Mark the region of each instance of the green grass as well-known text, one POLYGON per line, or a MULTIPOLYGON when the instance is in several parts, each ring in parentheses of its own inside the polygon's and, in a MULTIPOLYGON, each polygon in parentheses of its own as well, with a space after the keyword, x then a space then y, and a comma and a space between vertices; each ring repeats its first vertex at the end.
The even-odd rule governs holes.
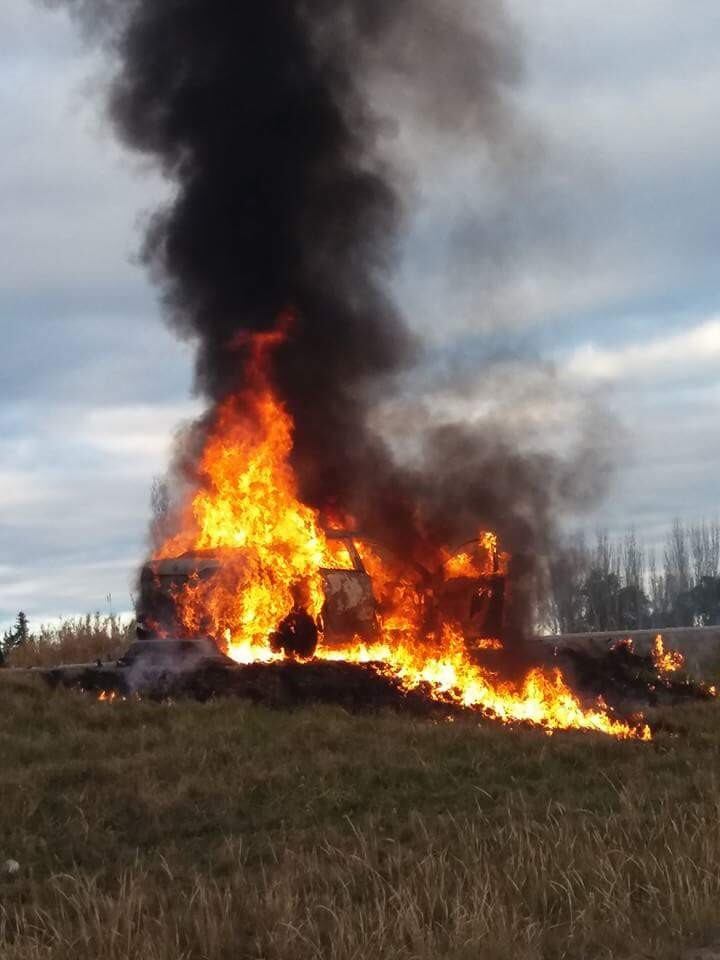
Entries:
POLYGON ((22 865, 17 879, 0 878, 0 956, 5 960, 152 960, 256 958, 359 960, 382 957, 424 960, 679 957, 685 948, 717 939, 720 914, 720 735, 716 705, 678 709, 652 744, 613 741, 597 735, 555 735, 469 722, 429 723, 392 715, 354 716, 326 707, 279 714, 234 701, 200 704, 96 703, 78 694, 50 694, 34 681, 6 675, 0 681, 0 860, 11 856, 22 865))

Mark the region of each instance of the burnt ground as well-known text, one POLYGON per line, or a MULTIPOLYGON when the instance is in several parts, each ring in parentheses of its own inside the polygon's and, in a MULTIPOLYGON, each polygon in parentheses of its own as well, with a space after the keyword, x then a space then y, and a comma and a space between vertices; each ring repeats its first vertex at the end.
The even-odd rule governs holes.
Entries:
POLYGON ((203 701, 215 696, 233 696, 276 709, 291 709, 313 704, 323 704, 341 707, 352 712, 364 712, 391 709, 417 716, 434 716, 464 712, 458 706, 432 699, 422 686, 406 692, 395 677, 382 673, 382 664, 362 664, 313 660, 308 662, 286 660, 265 664, 259 663, 239 666, 230 670, 211 666, 195 672, 168 678, 166 686, 154 693, 174 697, 190 697, 203 701))
MULTIPOLYGON (((213 696, 236 696, 277 709, 289 709, 310 704, 330 704, 356 712, 389 708, 419 716, 471 714, 477 711, 460 707, 449 698, 445 701, 432 699, 428 688, 422 686, 407 692, 395 677, 383 672, 383 664, 362 664, 313 660, 308 662, 287 661, 241 666, 230 671, 210 667, 192 674, 171 678, 167 694, 206 700, 213 696)), ((651 656, 635 653, 627 645, 619 644, 600 653, 568 648, 544 659, 546 666, 559 666, 577 694, 589 704, 600 697, 620 715, 629 716, 646 707, 671 706, 694 700, 711 700, 713 696, 708 685, 693 680, 682 673, 660 674, 651 656)), ((505 663, 502 656, 491 652, 481 657, 486 666, 504 675, 523 675, 517 662, 505 663)), ((537 665, 537 660, 527 660, 526 668, 537 665)))
MULTIPOLYGON (((450 699, 431 698, 429 688, 419 687, 407 692, 395 676, 383 670, 383 665, 313 660, 304 662, 288 659, 279 662, 237 665, 222 661, 206 660, 193 669, 163 670, 152 673, 90 668, 67 684, 80 687, 95 695, 102 690, 125 696, 137 694, 152 700, 192 699, 204 702, 214 698, 238 698, 274 709, 286 711, 319 704, 339 707, 354 713, 376 712, 387 709, 417 717, 438 718, 479 715, 483 711, 459 706, 450 699)), ((570 648, 557 652, 542 651, 541 664, 560 667, 571 686, 589 708, 601 697, 618 717, 634 723, 638 714, 652 708, 713 699, 710 687, 678 673, 660 675, 651 656, 641 655, 623 643, 598 652, 570 648)), ((521 678, 529 668, 538 664, 537 649, 525 652, 527 659, 495 652, 477 654, 485 666, 503 676, 521 678)), ((62 670, 48 675, 50 682, 57 683, 62 670)))
POLYGON ((561 668, 571 684, 582 696, 594 698, 601 697, 615 710, 629 710, 647 707, 670 706, 694 700, 712 700, 714 695, 709 685, 691 678, 682 671, 671 673, 662 673, 658 671, 652 656, 634 652, 628 644, 620 643, 600 652, 569 648, 558 651, 553 659, 561 668))

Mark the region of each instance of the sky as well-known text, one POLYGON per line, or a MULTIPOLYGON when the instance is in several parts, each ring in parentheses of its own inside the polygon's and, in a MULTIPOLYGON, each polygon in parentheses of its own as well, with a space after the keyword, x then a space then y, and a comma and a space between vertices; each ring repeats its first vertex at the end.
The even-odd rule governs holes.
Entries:
MULTIPOLYGON (((508 0, 506 6, 520 38, 523 76, 506 94, 509 120, 505 143, 495 147, 465 142, 440 145, 407 131, 416 168, 403 260, 394 285, 403 310, 440 362, 459 357, 471 372, 464 401, 470 411, 487 378, 487 358, 497 350, 551 368, 566 394, 587 396, 607 410, 597 441, 617 449, 615 471, 606 499, 572 523, 617 533, 632 525, 645 542, 658 544, 675 515, 688 520, 717 516, 720 467, 720 288, 716 259, 720 229, 717 172, 720 168, 720 10, 712 0, 608 0, 603 5, 587 0, 508 0)), ((176 341, 163 324, 155 290, 136 261, 143 221, 169 190, 147 163, 120 151, 102 119, 103 63, 84 47, 67 18, 27 0, 5 0, 0 8, 0 111, 3 142, 0 187, 0 625, 23 609, 34 623, 94 610, 130 611, 135 573, 145 553, 151 479, 163 472, 177 427, 203 408, 192 392, 193 345, 176 341)))

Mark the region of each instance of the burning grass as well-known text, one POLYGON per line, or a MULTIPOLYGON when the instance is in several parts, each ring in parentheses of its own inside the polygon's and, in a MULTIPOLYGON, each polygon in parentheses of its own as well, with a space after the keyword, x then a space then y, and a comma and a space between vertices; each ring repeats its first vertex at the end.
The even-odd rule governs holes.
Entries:
POLYGON ((475 722, 435 723, 389 714, 355 716, 325 707, 280 714, 232 700, 202 704, 97 703, 72 694, 53 695, 25 679, 1 677, 3 800, 0 810, 1 858, 12 857, 22 865, 18 879, 0 881, 2 956, 8 960, 105 960, 250 957, 279 958, 433 958, 676 957, 685 946, 709 941, 716 933, 720 875, 720 806, 717 775, 720 740, 715 703, 689 706, 660 717, 652 744, 572 732, 549 738, 540 732, 475 722))

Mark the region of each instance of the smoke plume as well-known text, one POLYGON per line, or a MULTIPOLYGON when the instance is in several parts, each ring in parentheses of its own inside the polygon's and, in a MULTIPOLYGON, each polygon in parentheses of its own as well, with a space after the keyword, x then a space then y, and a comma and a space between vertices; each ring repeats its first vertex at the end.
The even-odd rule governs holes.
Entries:
MULTIPOLYGON (((196 385, 210 402, 206 428, 216 404, 242 388, 247 333, 274 330, 279 317, 292 317, 288 337, 273 356, 273 384, 295 422, 294 463, 303 500, 321 509, 334 505, 356 516, 363 530, 411 553, 424 538, 447 543, 472 536, 480 523, 496 529, 510 550, 544 550, 558 505, 574 500, 569 464, 546 455, 523 455, 500 424, 432 424, 411 416, 405 430, 417 436, 415 457, 401 465, 369 414, 392 382, 420 358, 421 346, 398 311, 390 290, 413 172, 389 161, 383 145, 409 113, 438 133, 493 139, 505 123, 504 89, 519 75, 518 46, 499 2, 443 0, 53 0, 72 9, 89 32, 113 49, 118 67, 109 94, 109 114, 123 143, 156 161, 176 189, 171 202, 152 216, 142 255, 162 293, 168 321, 180 336, 197 342, 196 385)), ((183 452, 185 460, 204 429, 201 423, 183 452)))

